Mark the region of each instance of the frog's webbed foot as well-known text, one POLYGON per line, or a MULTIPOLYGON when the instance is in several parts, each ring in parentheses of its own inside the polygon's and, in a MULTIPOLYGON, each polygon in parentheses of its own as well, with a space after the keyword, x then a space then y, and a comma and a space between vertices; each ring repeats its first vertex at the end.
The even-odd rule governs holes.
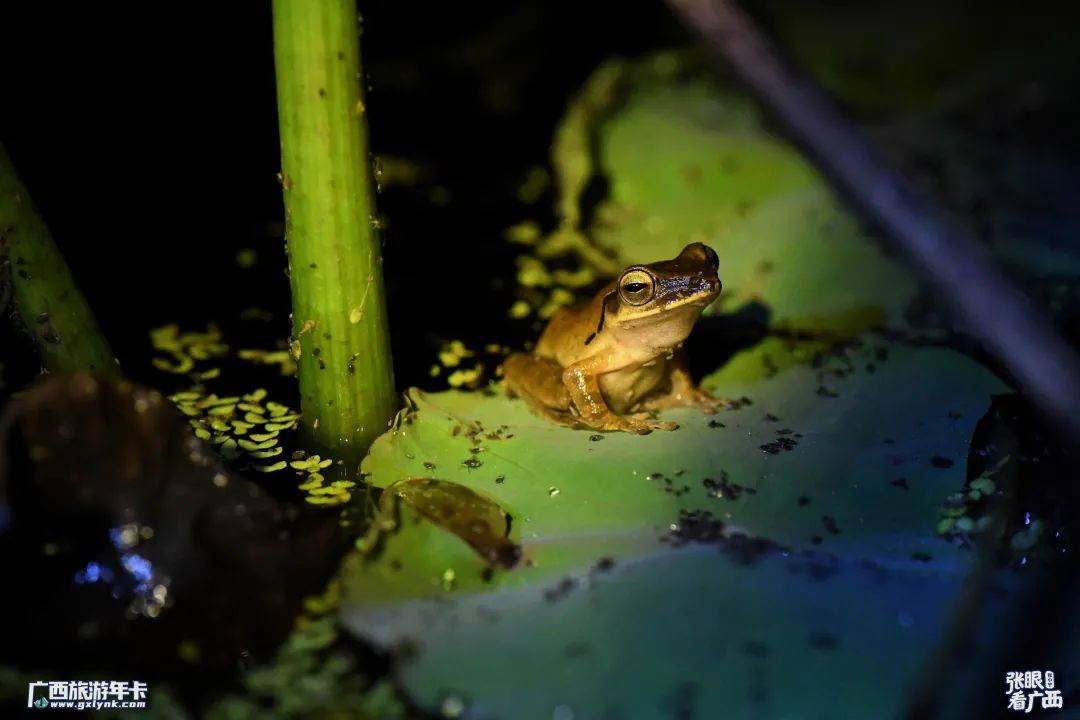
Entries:
POLYGON ((643 412, 641 413, 635 413, 630 416, 636 423, 642 423, 651 430, 656 430, 673 431, 679 428, 678 423, 671 421, 663 421, 656 419, 654 412, 643 412))
POLYGON ((684 406, 696 407, 708 414, 717 414, 721 409, 730 409, 733 405, 732 401, 723 397, 715 397, 706 391, 699 388, 693 388, 691 392, 687 394, 684 400, 684 406))
POLYGON ((619 415, 612 413, 588 419, 582 419, 584 424, 594 430, 606 432, 625 432, 637 434, 648 434, 656 430, 672 431, 678 428, 678 424, 673 422, 656 420, 652 414, 647 412, 642 412, 626 415, 619 415))

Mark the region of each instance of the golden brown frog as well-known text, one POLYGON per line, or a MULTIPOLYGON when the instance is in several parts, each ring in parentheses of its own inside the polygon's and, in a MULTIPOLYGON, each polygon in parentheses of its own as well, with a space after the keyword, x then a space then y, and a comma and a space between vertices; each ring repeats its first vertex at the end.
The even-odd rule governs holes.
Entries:
POLYGON ((688 373, 681 347, 702 312, 721 292, 716 252, 702 243, 687 245, 675 259, 627 268, 586 305, 576 309, 562 309, 551 318, 532 354, 512 354, 504 364, 505 387, 509 395, 521 397, 534 412, 559 424, 605 431, 649 432, 654 429, 675 430, 676 423, 655 421, 650 411, 690 405, 715 413, 721 402, 695 387, 688 373))

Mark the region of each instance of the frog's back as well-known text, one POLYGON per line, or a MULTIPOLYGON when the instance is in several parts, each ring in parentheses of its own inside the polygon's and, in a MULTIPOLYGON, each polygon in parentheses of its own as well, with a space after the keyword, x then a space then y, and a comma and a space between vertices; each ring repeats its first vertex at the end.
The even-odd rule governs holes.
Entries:
POLYGON ((587 350, 586 342, 589 333, 596 328, 585 319, 591 304, 585 306, 570 308, 560 308, 551 318, 538 341, 534 352, 537 356, 554 360, 564 368, 582 358, 587 350))

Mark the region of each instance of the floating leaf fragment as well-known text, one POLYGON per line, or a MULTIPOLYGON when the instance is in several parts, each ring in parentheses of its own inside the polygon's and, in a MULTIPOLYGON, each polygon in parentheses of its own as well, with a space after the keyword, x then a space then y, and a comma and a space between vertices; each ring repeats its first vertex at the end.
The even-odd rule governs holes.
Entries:
POLYGON ((430 478, 410 478, 395 483, 386 489, 380 501, 381 509, 390 513, 394 499, 403 501, 429 521, 436 524, 461 538, 488 564, 509 568, 515 566, 521 555, 521 547, 508 538, 510 523, 509 515, 496 503, 464 485, 430 478))

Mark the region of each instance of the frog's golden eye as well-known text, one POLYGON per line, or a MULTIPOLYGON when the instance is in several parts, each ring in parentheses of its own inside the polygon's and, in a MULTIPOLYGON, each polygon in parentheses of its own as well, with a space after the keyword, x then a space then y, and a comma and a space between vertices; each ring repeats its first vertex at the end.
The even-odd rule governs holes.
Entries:
POLYGON ((655 293, 655 283, 653 277, 643 270, 635 269, 627 271, 620 279, 619 286, 620 299, 631 305, 641 305, 650 301, 655 293))

